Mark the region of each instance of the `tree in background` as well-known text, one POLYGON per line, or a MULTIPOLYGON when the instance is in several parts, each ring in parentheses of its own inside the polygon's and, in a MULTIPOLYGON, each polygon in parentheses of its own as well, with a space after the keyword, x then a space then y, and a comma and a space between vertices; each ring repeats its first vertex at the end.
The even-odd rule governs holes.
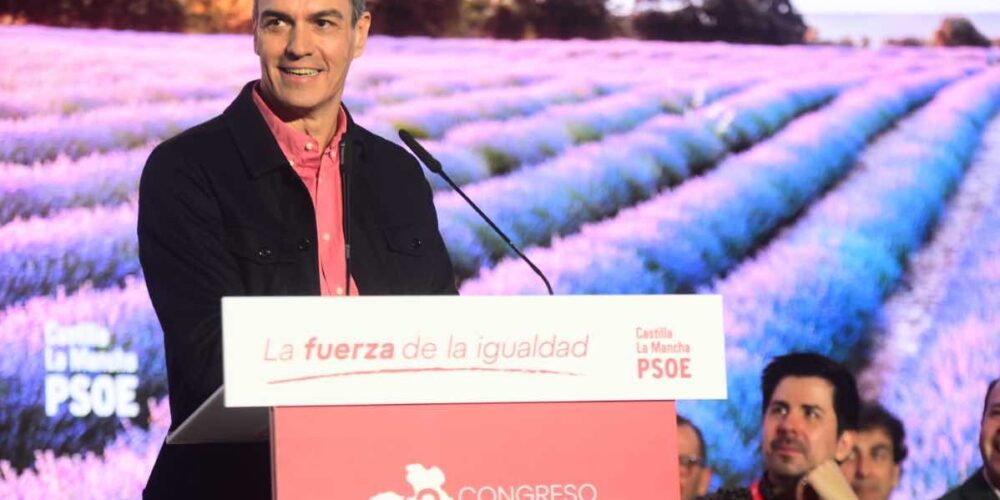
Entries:
POLYGON ((176 0, 181 4, 185 14, 185 27, 186 31, 202 33, 217 33, 250 32, 253 0, 176 0))
POLYGON ((185 13, 181 4, 174 0, 8 0, 0 3, 0 18, 8 16, 14 20, 37 24, 69 27, 125 29, 163 31, 181 31, 185 24, 185 13))
POLYGON ((393 36, 456 36, 461 34, 462 0, 367 0, 367 6, 372 15, 372 33, 393 36))
POLYGON ((542 38, 566 39, 573 38, 602 39, 609 38, 614 33, 613 20, 604 0, 538 0, 537 5, 537 13, 533 23, 538 36, 542 38))
POLYGON ((483 21, 478 25, 470 25, 470 32, 494 38, 514 39, 527 38, 542 38, 565 39, 575 38, 598 39, 610 38, 616 31, 615 20, 608 9, 605 0, 466 0, 465 4, 475 6, 471 9, 482 13, 483 21))
POLYGON ((942 22, 938 29, 934 33, 931 44, 937 46, 972 46, 987 47, 991 46, 991 41, 979 31, 970 19, 963 17, 947 17, 942 22))
POLYGON ((633 19, 633 28, 640 38, 649 39, 687 41, 724 41, 740 43, 792 44, 802 42, 807 30, 804 20, 788 0, 646 0, 636 4, 637 10, 633 19), (672 7, 665 11, 664 5, 672 7))

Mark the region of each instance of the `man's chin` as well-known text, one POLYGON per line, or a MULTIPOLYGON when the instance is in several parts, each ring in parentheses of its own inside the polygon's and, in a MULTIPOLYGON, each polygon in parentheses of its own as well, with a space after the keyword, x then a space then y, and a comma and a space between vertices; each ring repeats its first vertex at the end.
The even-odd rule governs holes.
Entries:
POLYGON ((864 485, 855 483, 851 485, 859 500, 881 500, 885 498, 877 488, 871 485, 864 485))
POLYGON ((773 481, 783 483, 795 483, 802 479, 809 471, 809 467, 799 460, 787 461, 783 461, 779 459, 773 458, 768 466, 769 476, 773 481))

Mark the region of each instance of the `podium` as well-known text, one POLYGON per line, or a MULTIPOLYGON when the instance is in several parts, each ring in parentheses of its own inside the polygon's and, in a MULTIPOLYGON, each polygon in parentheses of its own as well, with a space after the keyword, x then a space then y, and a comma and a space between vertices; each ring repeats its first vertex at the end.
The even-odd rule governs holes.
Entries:
POLYGON ((726 393, 721 297, 715 296, 562 296, 556 297, 280 297, 224 298, 223 305, 224 386, 167 438, 169 443, 270 441, 275 499, 454 500, 509 500, 674 499, 679 497, 674 399, 725 399, 726 393))

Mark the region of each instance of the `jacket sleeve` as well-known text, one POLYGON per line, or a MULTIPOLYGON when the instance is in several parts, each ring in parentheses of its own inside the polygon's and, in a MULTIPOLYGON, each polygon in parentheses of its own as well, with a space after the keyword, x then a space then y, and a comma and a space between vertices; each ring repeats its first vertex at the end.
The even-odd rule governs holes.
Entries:
POLYGON ((431 233, 433 254, 434 279, 431 288, 427 293, 442 295, 458 295, 455 274, 448 250, 440 232, 438 218, 433 199, 433 192, 427 180, 422 173, 420 165, 412 160, 418 174, 415 185, 420 194, 419 195, 421 202, 426 208, 425 213, 429 224, 432 229, 431 233))
POLYGON ((221 212, 204 172, 185 163, 183 156, 169 146, 169 142, 153 151, 144 168, 140 182, 138 220, 139 257, 152 303, 163 330, 173 427, 177 426, 222 384, 221 323, 221 297, 245 294, 236 261, 225 247, 221 212))

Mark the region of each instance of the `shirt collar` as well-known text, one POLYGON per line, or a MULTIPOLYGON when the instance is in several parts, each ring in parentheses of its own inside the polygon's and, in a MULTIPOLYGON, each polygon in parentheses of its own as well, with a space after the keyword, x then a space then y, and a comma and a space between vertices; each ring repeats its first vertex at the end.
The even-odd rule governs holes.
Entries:
POLYGON ((331 148, 335 148, 346 131, 348 119, 343 104, 339 108, 336 130, 327 151, 319 151, 318 141, 307 134, 296 129, 279 118, 268 105, 260 94, 258 86, 254 85, 252 93, 253 101, 286 158, 296 167, 319 166, 317 159, 331 148))

